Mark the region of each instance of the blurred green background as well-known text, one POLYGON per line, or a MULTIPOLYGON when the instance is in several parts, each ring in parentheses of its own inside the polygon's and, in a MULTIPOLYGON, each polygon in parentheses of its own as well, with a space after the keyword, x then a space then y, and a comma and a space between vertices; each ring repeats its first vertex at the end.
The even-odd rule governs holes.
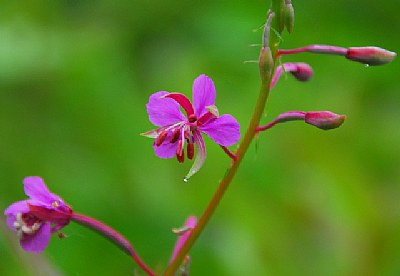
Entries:
MULTIPOLYGON (((41 175, 52 191, 60 195, 77 211, 107 222, 127 237, 150 266, 161 272, 167 263, 175 240, 170 228, 180 226, 189 214, 201 215, 230 161, 218 146, 207 138, 208 159, 201 171, 186 184, 182 181, 192 162, 178 164, 175 159, 163 160, 154 156, 150 139, 137 135, 152 128, 144 108, 149 96, 159 90, 178 91, 190 95, 193 80, 203 72, 213 78, 217 89, 217 105, 221 113, 232 113, 246 129, 260 85, 257 65, 242 62, 257 59, 259 49, 248 45, 260 42, 261 31, 252 31, 263 24, 269 1, 143 1, 60 1, 40 0, 36 1, 0 1, 0 206, 2 210, 15 201, 24 199, 22 180, 27 175, 41 175)), ((315 73, 312 82, 302 83, 284 77, 273 92, 263 122, 267 123, 280 113, 289 110, 328 110, 349 116, 342 128, 328 132, 297 122, 280 125, 260 136, 257 149, 253 144, 214 218, 191 251, 191 275, 400 275, 400 126, 399 59, 384 67, 368 67, 333 56, 302 54, 285 57, 283 61, 306 61, 313 66, 315 73)), ((394 51, 400 51, 398 1, 311 1, 294 1, 296 18, 294 34, 284 34, 283 49, 317 43, 344 46, 379 46, 394 51)), ((47 251, 38 256, 22 252, 13 234, 1 224, 0 241, 0 275, 130 275, 137 269, 130 259, 108 241, 81 226, 72 223, 62 231, 69 237, 61 240, 54 236, 47 251)))

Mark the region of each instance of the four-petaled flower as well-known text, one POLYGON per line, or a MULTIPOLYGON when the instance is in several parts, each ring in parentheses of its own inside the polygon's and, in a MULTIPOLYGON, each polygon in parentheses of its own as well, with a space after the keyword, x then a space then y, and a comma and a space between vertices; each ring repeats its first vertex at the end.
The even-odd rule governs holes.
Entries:
POLYGON ((21 247, 25 250, 35 253, 39 253, 45 249, 49 242, 51 234, 59 230, 68 224, 72 215, 72 209, 67 205, 63 201, 60 197, 54 194, 49 191, 41 178, 36 176, 25 177, 23 181, 25 194, 31 199, 16 202, 12 204, 6 209, 4 213, 7 217, 7 224, 12 230, 16 231, 19 238, 21 247))
POLYGON ((212 79, 205 75, 201 75, 193 82, 193 105, 185 95, 178 93, 171 93, 164 91, 160 91, 151 95, 148 103, 146 106, 150 122, 160 128, 141 134, 147 137, 156 138, 153 145, 156 155, 161 158, 171 158, 176 156, 179 162, 184 162, 184 151, 186 143, 187 156, 191 160, 194 156, 194 145, 196 145, 198 151, 192 167, 186 176, 185 181, 199 170, 203 164, 206 157, 206 150, 203 138, 201 133, 205 133, 215 142, 222 146, 230 146, 236 143, 240 138, 240 126, 234 117, 228 114, 219 116, 218 111, 215 105, 216 92, 212 79), (181 112, 180 107, 182 107, 187 116, 181 112))

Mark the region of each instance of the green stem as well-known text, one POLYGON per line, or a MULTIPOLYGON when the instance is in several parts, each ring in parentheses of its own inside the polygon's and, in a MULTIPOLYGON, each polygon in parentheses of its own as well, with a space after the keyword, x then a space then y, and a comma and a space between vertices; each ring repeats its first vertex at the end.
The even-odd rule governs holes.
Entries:
MULTIPOLYGON (((192 231, 191 234, 181 249, 172 263, 167 268, 163 275, 166 276, 173 276, 178 269, 183 260, 208 223, 214 213, 227 189, 232 181, 243 158, 253 140, 262 115, 263 115, 267 100, 269 96, 271 79, 273 74, 271 73, 267 79, 266 77, 262 83, 256 105, 251 120, 244 137, 240 144, 236 154, 236 159, 233 160, 230 167, 222 180, 203 214, 200 218, 196 226, 192 231)), ((276 35, 271 36, 270 45, 274 59, 274 64, 276 64, 276 60, 277 58, 276 53, 279 42, 279 39, 276 35)))

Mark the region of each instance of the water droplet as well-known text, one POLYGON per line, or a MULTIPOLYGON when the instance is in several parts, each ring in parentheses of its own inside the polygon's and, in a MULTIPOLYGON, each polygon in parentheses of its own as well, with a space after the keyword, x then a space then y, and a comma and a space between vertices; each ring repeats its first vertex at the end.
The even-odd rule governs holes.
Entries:
POLYGON ((369 64, 365 64, 365 67, 369 67, 370 65, 369 64))
POLYGON ((186 184, 188 182, 188 178, 185 177, 183 180, 186 184))

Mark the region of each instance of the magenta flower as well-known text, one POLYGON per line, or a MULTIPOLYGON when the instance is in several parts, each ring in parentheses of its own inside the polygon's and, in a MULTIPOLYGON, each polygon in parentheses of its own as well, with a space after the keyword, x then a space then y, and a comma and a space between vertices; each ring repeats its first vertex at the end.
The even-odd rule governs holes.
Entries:
POLYGON ((234 117, 228 114, 219 116, 218 111, 215 105, 216 92, 212 79, 205 75, 201 75, 193 82, 193 105, 185 95, 178 93, 171 93, 164 91, 160 91, 151 95, 146 106, 150 122, 160 128, 141 134, 147 137, 156 138, 153 146, 157 157, 164 158, 171 158, 176 156, 179 162, 183 162, 185 156, 184 151, 186 146, 187 158, 191 160, 194 156, 194 144, 198 151, 192 167, 185 178, 185 182, 202 167, 206 156, 206 150, 202 134, 203 133, 207 134, 213 141, 222 146, 230 146, 236 143, 240 138, 240 126, 234 117), (186 116, 181 112, 180 107, 185 111, 186 116))
POLYGON ((59 196, 53 194, 49 191, 41 178, 36 176, 25 177, 23 181, 25 194, 31 199, 16 202, 12 204, 6 209, 4 213, 7 217, 7 224, 12 230, 17 232, 21 247, 25 250, 35 253, 39 253, 45 249, 49 242, 51 234, 59 230, 68 224, 72 215, 72 209, 67 205, 63 201, 59 196))

